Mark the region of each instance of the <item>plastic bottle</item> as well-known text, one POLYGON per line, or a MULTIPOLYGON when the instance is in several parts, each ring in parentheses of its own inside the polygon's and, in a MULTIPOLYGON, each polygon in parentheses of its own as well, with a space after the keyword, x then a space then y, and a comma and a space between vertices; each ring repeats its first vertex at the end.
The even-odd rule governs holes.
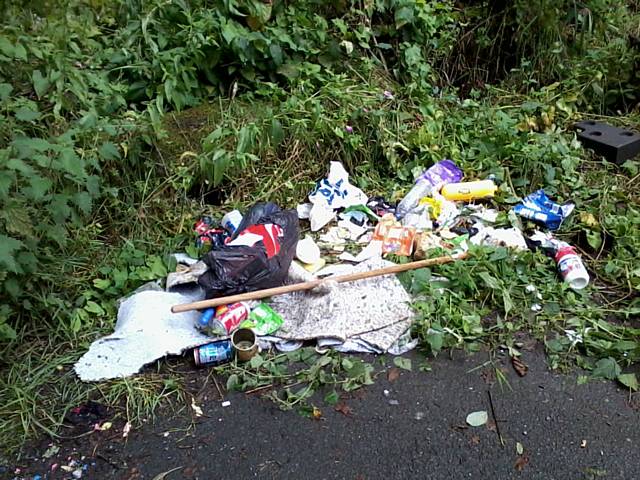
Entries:
POLYGON ((579 255, 575 252, 574 248, 568 245, 559 247, 555 255, 555 261, 558 267, 558 269, 565 282, 569 284, 572 289, 577 290, 585 288, 588 284, 590 279, 587 271, 579 255))
POLYGON ((402 218, 418 206, 420 199, 429 195, 432 189, 432 185, 427 181, 421 178, 419 178, 417 182, 396 207, 396 218, 402 218))
POLYGON ((478 181, 457 183, 451 183, 447 184, 442 187, 441 194, 445 199, 453 201, 466 201, 494 196, 497 189, 496 184, 491 180, 478 181))
POLYGON ((396 207, 396 216, 399 220, 417 207, 421 198, 429 195, 434 187, 451 182, 457 182, 462 179, 463 175, 462 171, 458 168, 452 160, 444 159, 423 172, 417 180, 415 185, 396 207))

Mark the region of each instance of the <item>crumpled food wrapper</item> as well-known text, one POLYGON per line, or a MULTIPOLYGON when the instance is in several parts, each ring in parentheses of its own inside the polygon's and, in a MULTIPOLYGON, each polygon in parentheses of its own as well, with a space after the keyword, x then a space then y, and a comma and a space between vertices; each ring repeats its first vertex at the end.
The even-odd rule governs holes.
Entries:
MULTIPOLYGON (((311 230, 316 231, 320 229, 335 218, 335 210, 356 205, 366 205, 368 198, 366 194, 360 189, 354 186, 349 183, 349 175, 340 162, 331 162, 328 176, 318 182, 309 197, 312 206, 308 214, 311 225, 311 230)), ((303 214, 307 212, 298 212, 303 214)))

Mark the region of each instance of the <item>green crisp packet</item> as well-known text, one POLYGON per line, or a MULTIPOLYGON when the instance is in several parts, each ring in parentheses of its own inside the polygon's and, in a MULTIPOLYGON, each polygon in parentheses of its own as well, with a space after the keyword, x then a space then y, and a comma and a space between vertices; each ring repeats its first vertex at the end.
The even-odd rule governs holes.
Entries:
POLYGON ((251 311, 248 318, 241 323, 240 327, 253 329, 256 334, 260 336, 272 334, 279 329, 283 322, 283 318, 268 305, 264 303, 261 303, 251 311))

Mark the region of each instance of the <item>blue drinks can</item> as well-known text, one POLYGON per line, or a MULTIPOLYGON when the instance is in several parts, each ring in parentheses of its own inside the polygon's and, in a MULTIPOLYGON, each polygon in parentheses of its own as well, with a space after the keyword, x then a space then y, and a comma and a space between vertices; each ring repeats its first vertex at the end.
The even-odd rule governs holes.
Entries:
POLYGON ((231 360, 233 356, 233 349, 230 339, 221 340, 210 343, 194 348, 194 360, 196 366, 207 366, 220 364, 231 360))

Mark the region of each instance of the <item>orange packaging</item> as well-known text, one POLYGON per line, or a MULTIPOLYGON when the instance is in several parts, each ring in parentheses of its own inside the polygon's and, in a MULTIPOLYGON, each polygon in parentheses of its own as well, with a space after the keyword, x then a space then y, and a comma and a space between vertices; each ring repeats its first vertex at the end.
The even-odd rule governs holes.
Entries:
POLYGON ((391 253, 402 256, 410 256, 412 252, 414 240, 416 233, 416 228, 412 227, 391 226, 388 229, 383 239, 382 252, 385 253, 391 253))
POLYGON ((390 228, 395 227, 399 227, 402 225, 396 219, 394 215, 389 213, 384 215, 380 220, 376 226, 373 236, 372 240, 378 240, 383 241, 387 235, 390 228))

